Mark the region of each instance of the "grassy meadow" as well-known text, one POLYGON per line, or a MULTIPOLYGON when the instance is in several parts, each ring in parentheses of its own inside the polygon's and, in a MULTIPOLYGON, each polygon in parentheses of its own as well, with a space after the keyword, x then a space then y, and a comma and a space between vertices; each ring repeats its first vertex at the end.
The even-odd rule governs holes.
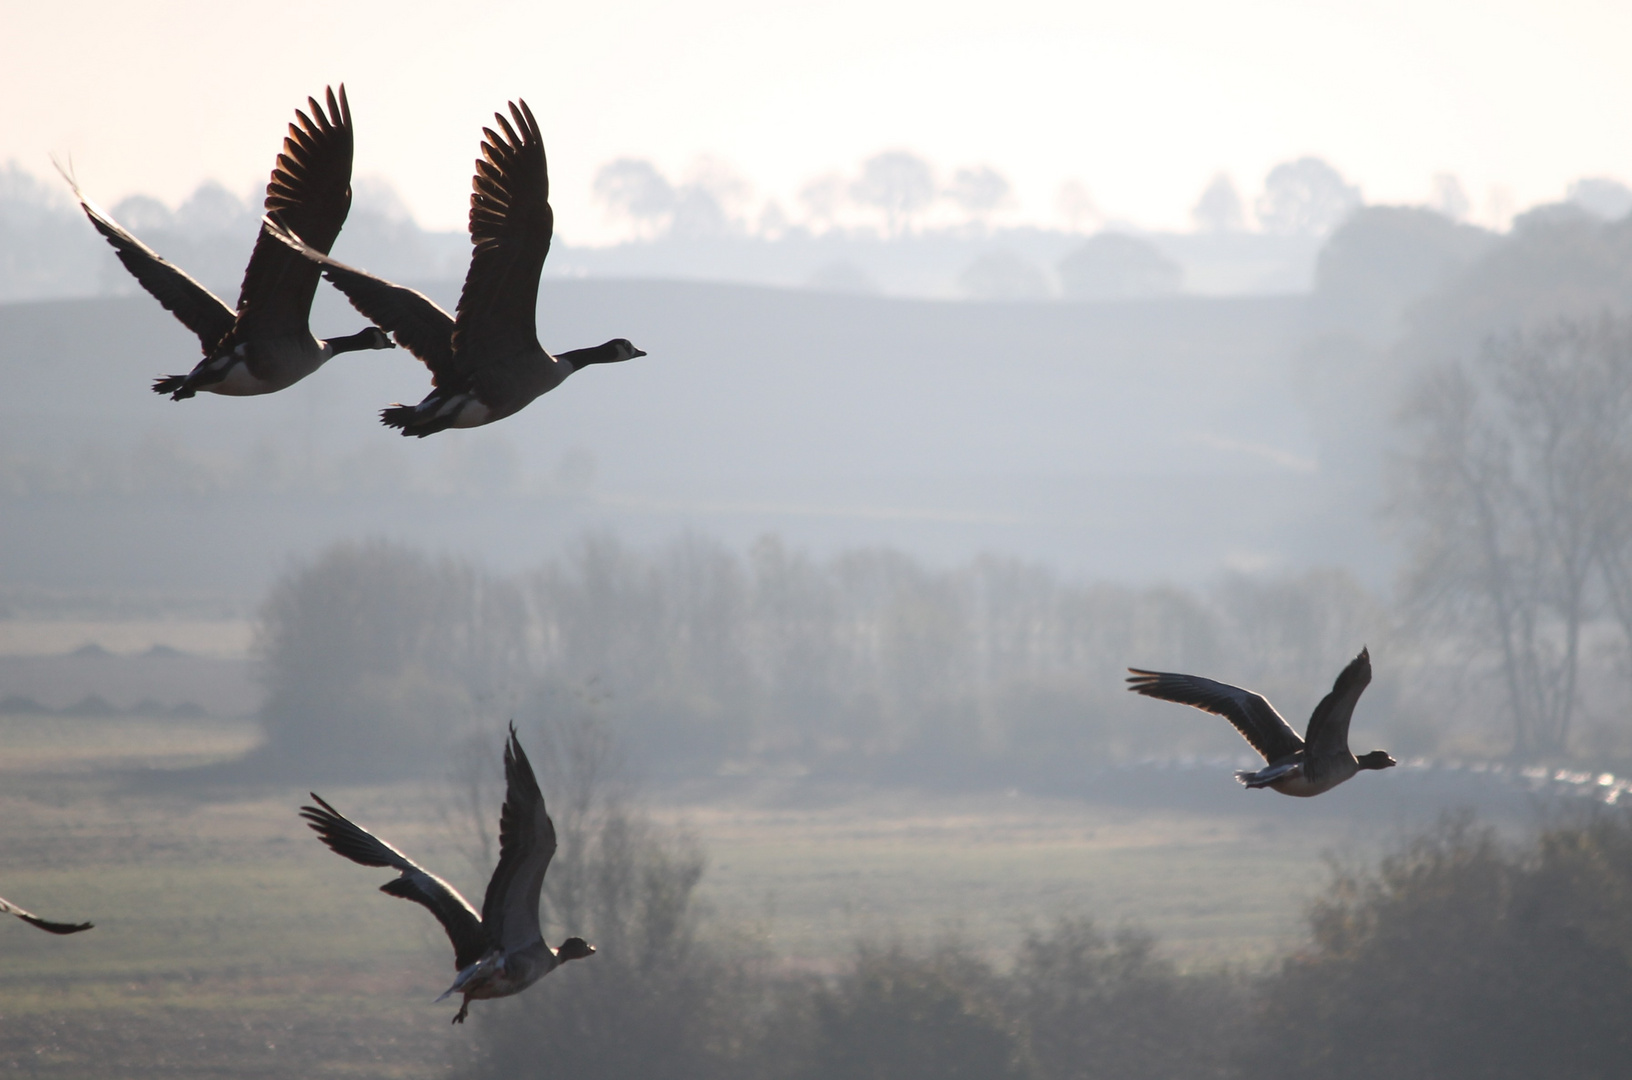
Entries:
MULTIPOLYGON (((7 919, 0 927, 0 1066, 12 1074, 62 1077, 125 1075, 435 1077, 449 1072, 474 1030, 449 1027, 452 1003, 431 1004, 453 974, 442 931, 424 911, 374 892, 387 875, 339 860, 313 840, 293 811, 306 795, 297 788, 225 789, 174 782, 189 770, 235 758, 255 743, 257 730, 246 721, 12 716, 0 721, 0 849, 6 853, 2 894, 54 919, 94 919, 94 931, 58 939, 7 919)), ((804 789, 787 784, 653 799, 653 816, 696 836, 710 860, 700 893, 709 916, 704 933, 749 939, 782 965, 820 972, 838 967, 859 940, 926 943, 955 934, 1000 961, 1027 928, 1070 913, 1147 927, 1183 962, 1262 961, 1297 934, 1301 898, 1322 882, 1318 853, 1335 838, 1318 828, 1296 834, 1268 820, 1151 814, 1011 795, 951 795, 804 789)), ((483 884, 468 831, 443 784, 327 788, 322 794, 478 899, 483 884)), ((564 977, 532 989, 534 994, 571 992, 564 977)))

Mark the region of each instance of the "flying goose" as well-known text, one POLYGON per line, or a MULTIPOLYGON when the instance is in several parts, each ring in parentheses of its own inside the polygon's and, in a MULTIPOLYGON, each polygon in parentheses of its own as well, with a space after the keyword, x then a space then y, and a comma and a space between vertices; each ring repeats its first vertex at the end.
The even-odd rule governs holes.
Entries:
POLYGON ((463 1023, 471 1000, 516 995, 565 962, 593 955, 596 949, 577 936, 567 938, 557 950, 546 946, 539 925, 539 899, 547 867, 557 847, 555 831, 533 771, 512 727, 504 754, 507 790, 500 823, 500 857, 487 888, 482 911, 478 914, 457 890, 343 816, 314 792, 316 806, 306 805, 298 812, 331 850, 362 865, 399 869, 402 875, 380 887, 382 892, 422 904, 440 921, 454 946, 457 977, 437 1001, 462 992, 463 1002, 452 1023, 463 1023))
POLYGON ((88 922, 73 924, 60 923, 43 919, 5 900, 0 897, 0 914, 11 914, 34 926, 53 934, 63 935, 76 933, 93 928, 93 924, 88 922))
POLYGON ((1128 689, 1143 695, 1192 706, 1227 718, 1268 763, 1263 769, 1236 771, 1236 778, 1248 788, 1269 787, 1289 796, 1309 797, 1323 793, 1354 776, 1359 770, 1381 770, 1398 763, 1384 750, 1374 750, 1356 758, 1348 748, 1349 723, 1358 700, 1371 679, 1369 653, 1364 647, 1336 678, 1332 690, 1315 709, 1307 725, 1307 742, 1296 734, 1264 697, 1241 688, 1191 675, 1155 672, 1129 667, 1128 689))
MULTIPOLYGON (((261 230, 245 272, 236 311, 179 268, 146 246, 82 194, 72 175, 63 173, 86 214, 136 280, 199 338, 205 358, 186 376, 163 376, 153 384, 154 391, 181 400, 202 391, 232 396, 263 395, 284 389, 315 371, 334 355, 355 350, 392 348, 383 330, 373 326, 353 335, 317 341, 308 327, 309 314, 320 271, 261 230)), ((327 111, 310 97, 311 116, 298 109, 266 189, 265 211, 325 251, 333 244, 350 210, 353 133, 344 85, 337 100, 333 89, 327 89, 327 111)))
POLYGON ((512 415, 586 365, 624 361, 646 355, 624 338, 613 339, 599 346, 551 355, 538 341, 536 323, 538 283, 553 235, 546 157, 538 125, 525 101, 508 103, 514 126, 501 113, 494 114, 503 134, 486 127, 473 181, 468 228, 475 249, 453 318, 424 295, 333 260, 297 228, 272 228, 273 234, 322 267, 325 275, 366 317, 392 332, 397 342, 424 362, 433 374, 433 391, 417 405, 394 404, 381 412, 382 423, 419 438, 453 427, 478 427, 512 415))

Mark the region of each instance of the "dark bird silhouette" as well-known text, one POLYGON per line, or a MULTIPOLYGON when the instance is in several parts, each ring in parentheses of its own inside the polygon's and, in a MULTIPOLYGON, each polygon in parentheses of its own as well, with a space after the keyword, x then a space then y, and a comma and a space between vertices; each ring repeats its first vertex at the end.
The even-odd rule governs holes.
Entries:
POLYGON ((557 846, 555 831, 531 766, 512 726, 504 754, 507 790, 500 823, 500 858, 489 883, 480 915, 456 889, 341 815, 313 792, 315 804, 302 807, 299 814, 333 851, 362 865, 400 869, 402 875, 380 887, 382 892, 424 905, 441 922, 454 947, 457 978, 437 1000, 462 992, 464 1001, 452 1022, 463 1023, 471 1000, 516 995, 563 963, 592 955, 596 950, 579 937, 569 937, 555 950, 544 944, 539 922, 539 899, 546 871, 557 846))
POLYGON ((50 933, 61 935, 71 934, 91 929, 95 925, 89 922, 71 924, 55 922, 41 918, 1 898, 0 899, 0 914, 11 914, 32 925, 50 933))
MULTIPOLYGON (((236 397, 272 393, 296 383, 342 352, 393 347, 385 332, 372 326, 356 334, 319 341, 309 330, 309 314, 320 270, 261 230, 245 272, 235 311, 193 278, 146 246, 82 194, 73 177, 63 172, 87 216, 137 281, 199 338, 205 358, 187 375, 163 376, 152 385, 155 391, 181 401, 203 391, 236 397)), ((298 109, 266 188, 265 211, 325 251, 332 246, 350 210, 353 137, 349 107, 343 84, 337 99, 332 89, 326 90, 327 109, 309 97, 311 116, 298 109)))
POLYGON ((1289 796, 1308 797, 1320 794, 1353 777, 1358 771, 1387 769, 1398 763, 1385 751, 1375 750, 1356 758, 1348 748, 1348 734, 1353 711, 1371 676, 1369 653, 1365 648, 1338 676, 1332 688, 1315 709, 1308 723, 1306 740, 1299 737, 1264 697, 1241 688, 1192 675, 1154 672, 1129 667, 1128 689, 1143 695, 1192 706, 1227 718, 1268 763, 1263 769, 1237 771, 1236 778, 1249 788, 1269 787, 1289 796))
POLYGON ((450 428, 482 426, 512 415, 586 365, 622 361, 646 355, 625 339, 614 339, 599 346, 551 355, 538 341, 536 323, 538 283, 553 235, 546 157, 538 125, 525 101, 508 105, 514 122, 495 113, 501 133, 487 127, 474 174, 468 228, 475 249, 453 318, 424 295, 333 260, 297 228, 272 228, 273 234, 322 267, 324 275, 371 321, 391 331, 397 343, 423 361, 432 373, 434 390, 417 405, 395 404, 381 412, 382 423, 419 438, 450 428))

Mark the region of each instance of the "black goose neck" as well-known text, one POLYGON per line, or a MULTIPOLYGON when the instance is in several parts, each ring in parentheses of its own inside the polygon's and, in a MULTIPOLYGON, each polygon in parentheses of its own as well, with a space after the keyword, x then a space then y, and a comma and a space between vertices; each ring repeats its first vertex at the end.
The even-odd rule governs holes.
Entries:
POLYGON ((352 335, 343 336, 329 339, 328 343, 333 354, 369 349, 377 347, 377 340, 376 331, 371 328, 352 335))
POLYGON ((574 371, 591 364, 615 362, 623 359, 613 341, 596 346, 559 353, 557 358, 570 364, 574 371))

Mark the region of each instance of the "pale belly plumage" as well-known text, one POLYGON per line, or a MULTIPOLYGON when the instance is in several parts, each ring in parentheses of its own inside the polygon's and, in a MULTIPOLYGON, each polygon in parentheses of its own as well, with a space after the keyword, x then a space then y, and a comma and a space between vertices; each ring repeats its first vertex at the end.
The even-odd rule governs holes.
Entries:
POLYGON ((468 428, 482 426, 497 418, 493 410, 472 395, 466 395, 451 403, 457 410, 451 426, 458 428, 468 428))
POLYGON ((328 345, 308 336, 306 340, 292 339, 241 344, 233 352, 207 361, 206 368, 222 371, 218 381, 199 386, 200 390, 227 396, 254 396, 280 391, 310 375, 333 355, 328 345), (251 351, 255 357, 255 365, 266 377, 259 377, 252 373, 249 358, 251 351))
POLYGON ((462 1022, 472 1000, 484 1000, 514 995, 523 991, 559 965, 557 958, 541 941, 508 954, 493 951, 459 972, 452 986, 436 999, 440 1001, 456 993, 463 995, 463 1003, 453 1022, 462 1022))
POLYGON ((1312 773, 1301 760, 1270 765, 1256 772, 1239 771, 1236 778, 1249 788, 1270 788, 1282 794, 1294 797, 1312 797, 1328 791, 1349 779, 1359 770, 1352 761, 1345 766, 1345 762, 1325 760, 1316 763, 1321 767, 1312 773))

